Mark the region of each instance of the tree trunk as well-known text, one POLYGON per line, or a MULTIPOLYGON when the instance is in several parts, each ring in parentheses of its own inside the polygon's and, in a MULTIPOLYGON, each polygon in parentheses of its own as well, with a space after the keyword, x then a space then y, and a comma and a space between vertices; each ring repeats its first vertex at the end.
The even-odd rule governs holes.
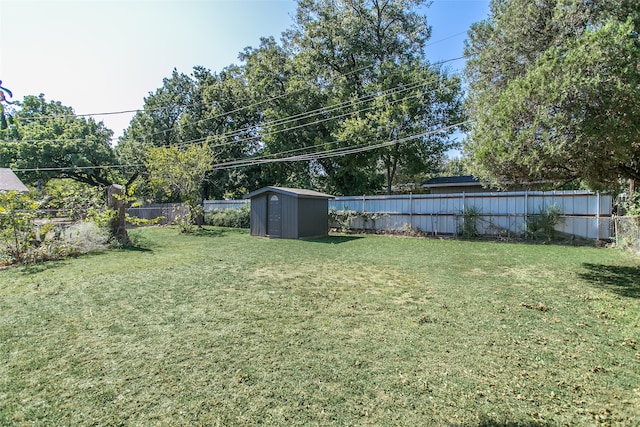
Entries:
POLYGON ((122 185, 113 184, 107 188, 107 207, 115 212, 114 217, 109 222, 109 227, 111 235, 115 237, 122 246, 127 247, 133 245, 129 237, 126 229, 125 208, 124 193, 122 185))

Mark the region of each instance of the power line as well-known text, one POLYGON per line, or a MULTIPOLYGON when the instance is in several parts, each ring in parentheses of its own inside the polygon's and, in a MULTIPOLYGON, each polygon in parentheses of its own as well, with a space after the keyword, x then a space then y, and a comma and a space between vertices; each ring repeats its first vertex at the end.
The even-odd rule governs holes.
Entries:
MULTIPOLYGON (((87 117, 95 115, 112 115, 141 112, 140 113, 164 110, 174 108, 178 105, 171 105, 167 106, 148 109, 125 110, 109 112, 80 114, 58 115, 43 115, 28 117, 23 117, 19 120, 33 121, 38 120, 62 118, 87 117)), ((283 93, 279 95, 271 97, 261 101, 213 116, 189 123, 192 125, 222 117, 251 108, 285 97, 307 90, 305 87, 296 91, 283 93)), ((155 132, 134 138, 138 140, 166 133, 176 130, 173 128, 168 128, 161 131, 155 132)), ((351 71, 339 76, 343 78, 369 68, 376 64, 370 64, 351 71)), ((459 60, 464 59, 464 56, 444 60, 435 62, 428 64, 432 66, 440 65, 459 60)), ((431 43, 430 45, 438 42, 441 40, 431 43)), ((459 34, 447 37, 453 37, 459 34)), ((35 139, 33 142, 37 142, 35 139)), ((180 123, 178 126, 181 127, 180 123)))
MULTIPOLYGON (((247 158, 228 161, 215 166, 216 169, 223 169, 277 161, 296 161, 307 160, 337 156, 342 156, 359 152, 373 150, 399 141, 384 142, 373 145, 369 144, 353 147, 339 148, 318 152, 306 153, 281 159, 273 157, 328 145, 344 142, 339 141, 327 142, 309 147, 302 147, 277 153, 272 153, 259 157, 247 158)), ((105 165, 34 168, 15 169, 16 172, 57 171, 65 171, 99 169, 141 167, 145 164, 124 164, 120 165, 105 165)), ((262 136, 288 131, 308 126, 329 120, 333 120, 357 113, 366 111, 376 108, 376 106, 370 106, 359 110, 346 112, 338 116, 334 116, 307 123, 270 132, 262 136)), ((356 104, 372 100, 381 97, 400 93, 426 85, 427 79, 409 86, 392 88, 374 97, 367 95, 359 99, 356 104)), ((313 117, 325 109, 319 109, 311 112, 299 114, 291 117, 295 119, 313 117)), ((401 102, 406 99, 424 94, 422 92, 392 101, 392 103, 401 102)), ((350 101, 329 108, 336 110, 355 102, 350 101)), ((464 121, 457 124, 442 128, 432 132, 438 132, 462 125, 464 121)), ((251 138, 243 140, 236 140, 226 143, 218 144, 212 146, 220 146, 244 141, 251 138)), ((273 122, 281 124, 286 124, 292 121, 285 118, 273 122)), ((420 136, 430 134, 426 133, 414 136, 408 139, 414 139, 420 136)))
MULTIPOLYGON (((368 143, 355 146, 340 147, 333 149, 292 156, 271 159, 265 156, 243 159, 221 163, 215 166, 214 169, 227 169, 233 167, 241 167, 250 166, 267 163, 282 162, 305 161, 315 160, 334 157, 339 157, 347 155, 370 151, 389 146, 404 143, 409 141, 452 129, 461 126, 468 122, 464 121, 455 124, 397 139, 378 142, 374 144, 368 143)), ((347 141, 335 141, 330 143, 344 142, 347 141)), ((282 152, 276 154, 283 154, 288 152, 282 152)))
MULTIPOLYGON (((340 147, 334 149, 319 151, 297 155, 284 157, 268 158, 270 157, 289 153, 298 150, 317 147, 322 145, 339 143, 349 141, 347 140, 338 140, 314 146, 291 150, 250 158, 233 160, 213 165, 213 170, 218 170, 257 165, 267 163, 275 163, 301 161, 306 161, 337 157, 364 152, 371 151, 393 145, 400 144, 437 133, 447 131, 466 124, 468 120, 457 123, 432 130, 397 139, 377 142, 374 144, 368 143, 354 146, 340 147)), ((14 172, 31 172, 62 171, 121 168, 137 167, 144 166, 143 164, 121 164, 119 165, 109 165, 58 167, 13 169, 14 172)))
MULTIPOLYGON (((185 146, 189 144, 202 142, 211 137, 222 138, 232 138, 257 128, 263 128, 277 126, 313 117, 320 114, 324 114, 344 108, 360 104, 387 96, 390 96, 409 91, 422 86, 426 86, 431 83, 435 84, 439 83, 438 76, 432 76, 411 84, 402 86, 403 85, 396 86, 376 94, 367 94, 355 99, 345 101, 326 107, 322 107, 315 110, 305 112, 270 121, 249 126, 220 135, 210 135, 194 139, 180 142, 172 145, 185 146)), ((287 131, 344 117, 373 109, 373 106, 339 115, 330 117, 310 123, 305 124, 266 133, 260 136, 265 136, 287 131)), ((32 143, 52 141, 53 142, 82 142, 87 140, 86 138, 82 139, 69 139, 49 138, 49 139, 5 141, 8 142, 28 142, 32 143)), ((211 146, 221 146, 249 141, 258 138, 255 136, 245 138, 224 143, 219 143, 211 146)), ((189 125, 193 125, 205 120, 209 120, 249 108, 246 106, 223 114, 189 123, 189 125)), ((421 95, 426 95, 440 89, 441 88, 434 88, 430 91, 424 92, 403 98, 393 102, 400 102, 407 99, 421 95)), ((154 133, 148 135, 154 135, 176 130, 172 128, 163 131, 154 133)), ((267 102, 273 98, 268 99, 254 104, 255 105, 267 102)), ((291 95, 293 93, 285 93, 278 97, 291 95)), ((453 61, 461 58, 455 58, 446 61, 453 61)))
MULTIPOLYGON (((182 142, 178 144, 171 145, 184 146, 205 141, 210 137, 214 137, 226 139, 241 135, 257 128, 268 128, 312 118, 319 115, 339 110, 346 107, 353 106, 385 97, 398 94, 419 88, 427 85, 428 81, 426 79, 419 82, 406 86, 399 86, 389 89, 378 94, 369 94, 362 97, 329 106, 283 118, 250 126, 224 134, 218 135, 212 135, 182 142)), ((321 123, 346 117, 356 114, 372 110, 376 106, 371 106, 357 110, 349 111, 336 116, 324 117, 318 120, 289 127, 283 129, 264 132, 258 136, 263 137, 289 131, 321 123)), ((424 91, 403 97, 389 102, 393 104, 404 101, 408 99, 431 93, 441 89, 442 88, 435 88, 430 91, 424 91)), ((215 144, 211 145, 214 147, 235 144, 252 140, 257 138, 257 135, 244 138, 215 144)), ((436 80, 431 82, 438 83, 436 80)))

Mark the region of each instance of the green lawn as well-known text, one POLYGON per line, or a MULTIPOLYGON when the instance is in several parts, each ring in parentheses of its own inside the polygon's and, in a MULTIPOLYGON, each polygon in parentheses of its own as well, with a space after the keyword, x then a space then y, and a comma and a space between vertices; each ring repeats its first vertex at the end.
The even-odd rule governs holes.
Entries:
POLYGON ((527 426, 548 425, 640 425, 640 259, 611 249, 369 236, 334 236, 313 242, 251 238, 246 231, 209 228, 195 236, 180 235, 174 228, 147 228, 132 232, 140 247, 84 256, 74 259, 0 271, 0 425, 58 426, 65 425, 187 425, 409 425, 527 426))

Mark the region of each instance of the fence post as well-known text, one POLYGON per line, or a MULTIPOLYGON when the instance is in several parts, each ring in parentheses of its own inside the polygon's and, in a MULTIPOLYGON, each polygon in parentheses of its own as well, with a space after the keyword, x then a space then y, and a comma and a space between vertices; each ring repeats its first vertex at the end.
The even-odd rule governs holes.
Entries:
POLYGON ((412 192, 410 192, 409 195, 409 204, 410 210, 409 214, 410 218, 410 228, 413 229, 413 205, 412 192))
POLYGON ((525 190, 524 195, 524 223, 525 239, 527 239, 528 231, 528 190, 525 190))
POLYGON ((597 200, 596 219, 596 229, 597 227, 596 239, 600 240, 600 223, 601 209, 600 205, 601 201, 600 197, 600 193, 599 191, 595 194, 597 195, 596 200, 597 200))
POLYGON ((460 220, 456 221, 456 226, 455 235, 458 236, 460 231, 464 229, 465 225, 465 220, 466 220, 465 216, 466 208, 466 196, 465 192, 462 192, 462 210, 461 217, 462 221, 462 225, 461 227, 459 221, 460 220))

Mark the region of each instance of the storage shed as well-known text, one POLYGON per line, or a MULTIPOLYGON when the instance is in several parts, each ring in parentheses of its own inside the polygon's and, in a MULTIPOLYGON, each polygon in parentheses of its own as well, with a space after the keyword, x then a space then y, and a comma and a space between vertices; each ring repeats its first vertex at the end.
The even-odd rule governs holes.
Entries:
POLYGON ((251 201, 250 216, 250 231, 252 236, 263 236, 277 238, 300 239, 326 236, 328 232, 328 200, 335 197, 330 195, 311 190, 268 186, 243 196, 251 201))

